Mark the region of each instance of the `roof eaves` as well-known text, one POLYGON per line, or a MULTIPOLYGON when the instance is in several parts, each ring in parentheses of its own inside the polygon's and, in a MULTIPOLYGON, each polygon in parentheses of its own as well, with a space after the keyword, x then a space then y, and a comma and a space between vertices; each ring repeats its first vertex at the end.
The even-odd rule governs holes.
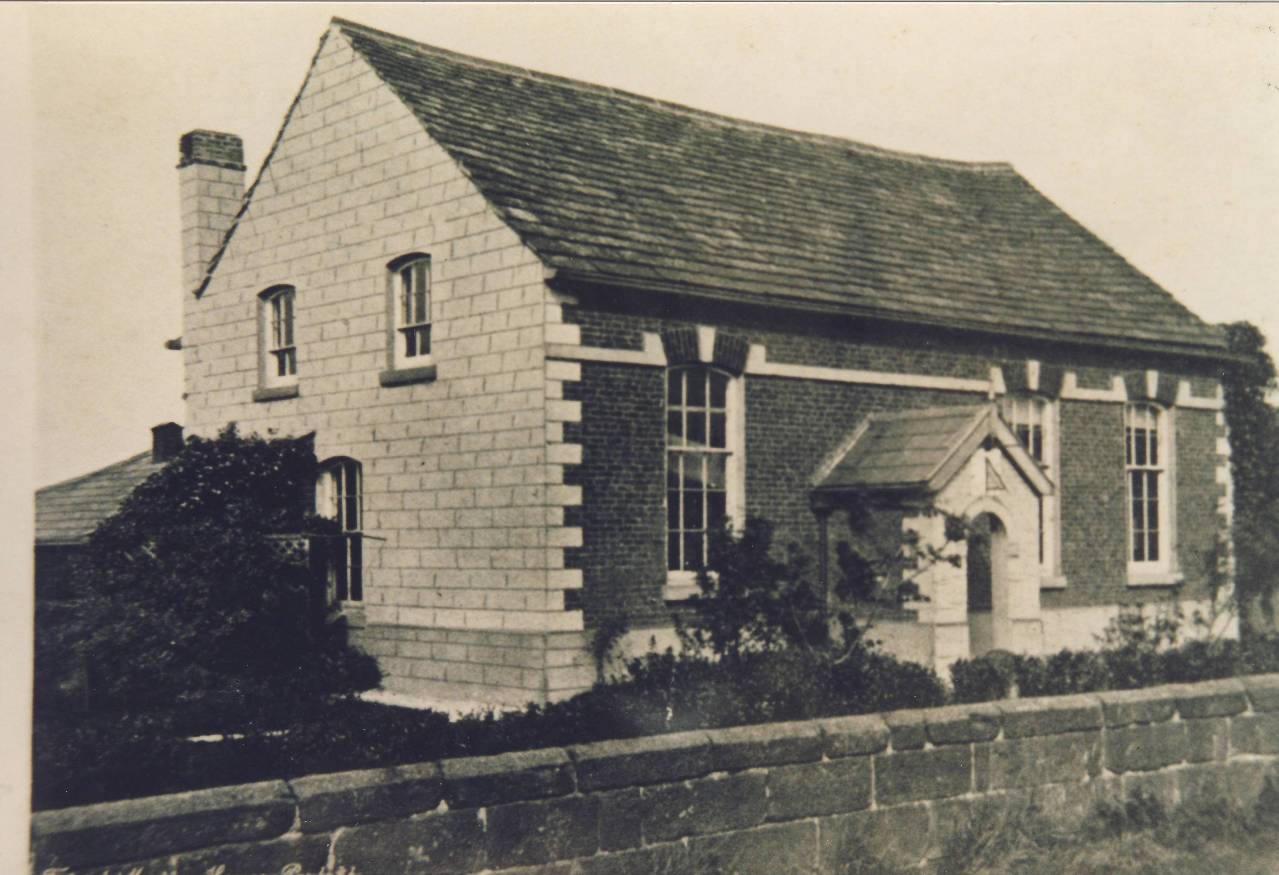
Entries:
POLYGON ((607 288, 678 296, 724 303, 732 303, 805 312, 851 316, 887 323, 964 331, 1000 337, 1048 341, 1073 345, 1187 356, 1218 362, 1235 360, 1235 356, 1228 351, 1218 332, 1210 332, 1219 342, 1199 344, 1139 340, 1087 333, 1027 328, 1013 328, 951 317, 946 318, 891 313, 875 308, 832 299, 821 301, 800 297, 782 290, 767 295, 725 291, 709 287, 654 280, 636 280, 603 275, 571 267, 557 266, 555 275, 549 282, 565 291, 592 288, 607 288))

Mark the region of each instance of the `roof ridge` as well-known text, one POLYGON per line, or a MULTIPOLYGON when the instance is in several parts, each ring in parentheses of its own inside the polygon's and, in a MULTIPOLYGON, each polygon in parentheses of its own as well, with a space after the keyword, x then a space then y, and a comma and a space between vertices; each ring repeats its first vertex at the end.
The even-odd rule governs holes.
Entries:
POLYGON ((53 489, 75 485, 108 471, 142 461, 144 457, 152 456, 151 450, 145 450, 123 460, 106 465, 89 472, 41 487, 36 490, 36 495, 53 489))
POLYGON ((483 58, 432 45, 335 16, 330 23, 346 30, 354 30, 372 38, 398 43, 414 51, 445 57, 472 67, 494 71, 501 71, 576 89, 631 101, 698 120, 843 147, 861 153, 903 161, 981 173, 998 173, 1020 176, 1009 161, 968 161, 886 148, 839 136, 795 129, 741 118, 608 86, 483 58))

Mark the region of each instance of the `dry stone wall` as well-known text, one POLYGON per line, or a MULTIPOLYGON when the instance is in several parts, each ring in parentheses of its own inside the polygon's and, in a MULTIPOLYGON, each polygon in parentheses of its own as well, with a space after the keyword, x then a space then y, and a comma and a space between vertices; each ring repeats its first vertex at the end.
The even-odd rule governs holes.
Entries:
POLYGON ((303 778, 38 813, 33 822, 33 872, 66 875, 333 873, 501 873, 505 875, 603 875, 607 873, 835 873, 856 856, 870 855, 902 867, 924 866, 950 832, 985 810, 1038 803, 1066 823, 1080 819, 1098 802, 1145 791, 1171 806, 1208 794, 1225 794, 1245 804, 1255 799, 1267 778, 1279 778, 1279 674, 1143 690, 1035 699, 694 732, 303 778))

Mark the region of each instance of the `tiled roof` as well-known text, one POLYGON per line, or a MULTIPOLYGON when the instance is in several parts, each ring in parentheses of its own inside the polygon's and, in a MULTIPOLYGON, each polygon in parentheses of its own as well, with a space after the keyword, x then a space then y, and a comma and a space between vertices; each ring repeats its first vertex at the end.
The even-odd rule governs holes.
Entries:
POLYGON ((968 433, 976 428, 978 418, 985 413, 985 406, 956 406, 892 414, 871 416, 863 425, 842 458, 818 484, 820 488, 858 489, 889 488, 924 488, 968 433))
POLYGON ((503 218, 559 277, 722 298, 816 306, 869 316, 1006 333, 1218 354, 1224 346, 1219 334, 1048 200, 1007 164, 965 163, 893 152, 845 140, 742 121, 601 87, 471 58, 337 19, 333 22, 463 168, 503 218))
POLYGON ((162 468, 164 464, 151 461, 153 454, 149 451, 85 475, 38 490, 36 494, 36 518, 35 541, 39 545, 83 543, 98 524, 117 511, 126 497, 152 474, 162 468))
POLYGON ((1020 468, 1031 486, 1041 494, 1052 493, 1052 485, 1000 418, 992 404, 976 406, 951 406, 869 416, 849 437, 826 468, 820 472, 814 485, 819 492, 866 492, 881 491, 935 493, 940 491, 977 449, 991 439, 1002 445, 1013 464, 1020 468))

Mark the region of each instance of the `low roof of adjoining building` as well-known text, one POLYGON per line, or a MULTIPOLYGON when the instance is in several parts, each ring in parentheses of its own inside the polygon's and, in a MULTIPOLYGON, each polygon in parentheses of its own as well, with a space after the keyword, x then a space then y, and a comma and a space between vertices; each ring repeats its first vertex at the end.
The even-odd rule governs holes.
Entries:
POLYGON ((147 451, 125 460, 72 479, 37 490, 35 540, 38 546, 81 545, 99 524, 117 511, 131 491, 164 466, 163 462, 153 461, 153 452, 147 451))

